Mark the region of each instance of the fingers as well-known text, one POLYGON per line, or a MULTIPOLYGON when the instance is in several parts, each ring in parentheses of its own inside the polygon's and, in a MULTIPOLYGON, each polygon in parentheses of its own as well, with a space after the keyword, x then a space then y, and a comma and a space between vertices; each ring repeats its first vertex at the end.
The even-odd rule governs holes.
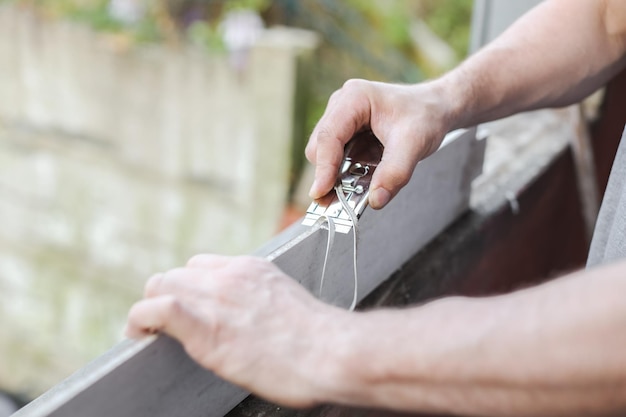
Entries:
POLYGON ((229 265, 232 261, 231 257, 209 254, 198 254, 189 259, 185 268, 178 268, 170 270, 164 273, 158 273, 149 278, 144 289, 144 296, 148 298, 157 296, 176 291, 184 290, 193 291, 196 284, 199 280, 208 279, 212 273, 229 265), (199 272, 198 269, 203 270, 199 272))
POLYGON ((316 165, 315 180, 310 192, 311 197, 320 198, 333 188, 343 155, 344 146, 356 132, 366 126, 370 128, 383 144, 385 148, 382 159, 374 174, 370 188, 369 203, 375 210, 385 206, 409 180, 418 161, 435 151, 451 124, 448 116, 447 105, 436 88, 432 84, 408 85, 396 85, 358 80, 350 80, 330 98, 327 109, 313 133, 306 150, 308 159, 316 165))
POLYGON ((370 111, 370 104, 368 95, 369 83, 363 80, 348 80, 343 87, 331 96, 326 110, 313 132, 305 151, 307 158, 316 165, 315 178, 309 194, 314 199, 321 198, 331 190, 334 185, 343 155, 345 145, 358 131, 369 123, 370 111))
MULTIPOLYGON (((159 332, 164 332, 181 341, 190 352, 197 343, 198 335, 202 334, 210 336, 215 322, 211 308, 206 308, 217 300, 212 296, 216 288, 220 287, 220 283, 229 282, 225 274, 220 271, 232 261, 230 257, 203 254, 192 257, 188 262, 187 267, 173 269, 166 272, 153 275, 147 282, 144 290, 146 298, 136 303, 130 310, 125 332, 128 337, 138 338, 159 332)), ((203 336, 201 345, 206 344, 207 340, 203 336)))
POLYGON ((145 299, 138 302, 131 308, 128 317, 128 321, 125 333, 128 337, 137 339, 158 332, 164 332, 179 340, 188 340, 193 336, 198 327, 194 315, 174 296, 167 295, 154 298, 145 299))
POLYGON ((385 151, 381 160, 374 173, 370 189, 369 203, 372 208, 376 209, 380 209, 387 205, 390 200, 408 183, 412 175, 414 169, 421 156, 421 148, 409 145, 408 142, 414 141, 417 132, 411 132, 410 128, 396 129, 387 135, 385 143, 385 151))
POLYGON ((334 185, 339 167, 343 157, 345 144, 360 130, 366 126, 371 127, 385 146, 383 158, 374 175, 369 200, 370 205, 376 209, 384 207, 408 181, 417 161, 411 145, 407 141, 407 133, 414 137, 415 132, 406 132, 410 129, 397 129, 395 125, 402 122, 397 116, 405 106, 400 103, 393 103, 399 108, 392 108, 387 103, 388 97, 394 94, 405 99, 406 93, 398 93, 399 87, 360 80, 349 80, 343 87, 331 96, 326 112, 320 120, 313 133, 306 150, 308 159, 316 165, 315 180, 310 191, 310 196, 316 199, 325 195, 334 185))
POLYGON ((184 268, 178 268, 162 273, 155 274, 148 279, 144 288, 144 297, 151 298, 163 295, 172 292, 175 288, 178 292, 181 286, 181 283, 191 278, 190 271, 184 268))

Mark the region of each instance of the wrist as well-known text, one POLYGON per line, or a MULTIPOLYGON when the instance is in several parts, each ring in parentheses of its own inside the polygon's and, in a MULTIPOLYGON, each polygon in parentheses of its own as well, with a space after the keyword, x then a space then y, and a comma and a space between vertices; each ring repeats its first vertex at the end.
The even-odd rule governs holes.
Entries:
POLYGON ((365 340, 370 333, 363 325, 367 321, 362 319, 363 313, 350 312, 331 307, 332 311, 321 315, 314 326, 315 352, 311 357, 306 368, 313 387, 313 397, 316 403, 329 403, 351 405, 364 405, 364 394, 367 390, 367 371, 363 370, 373 358, 367 355, 363 348, 370 345, 371 340, 365 340))
POLYGON ((457 129, 471 127, 477 123, 473 119, 474 110, 473 101, 474 94, 469 83, 463 81, 463 77, 460 73, 461 69, 457 69, 444 75, 441 77, 432 81, 432 87, 435 92, 442 102, 444 107, 443 113, 448 123, 450 131, 457 129))
POLYGON ((359 313, 350 313, 342 310, 341 315, 333 316, 331 324, 326 326, 325 343, 327 349, 323 358, 324 365, 315 369, 319 378, 317 382, 323 388, 320 402, 361 406, 380 406, 385 403, 385 399, 380 397, 380 385, 389 382, 388 361, 390 348, 389 342, 393 343, 392 339, 384 335, 386 329, 387 319, 385 312, 359 313))
POLYGON ((426 411, 436 411, 445 401, 445 393, 439 390, 442 383, 460 384, 459 375, 464 378, 474 376, 473 362, 466 358, 476 358, 476 329, 469 330, 465 319, 450 320, 450 317, 460 317, 459 312, 478 317, 484 317, 483 309, 471 309, 464 298, 448 298, 430 303, 417 309, 404 310, 381 310, 373 312, 351 314, 347 327, 339 339, 334 339, 335 346, 329 355, 330 373, 325 376, 326 386, 331 387, 323 401, 351 405, 406 409, 420 408, 426 411))

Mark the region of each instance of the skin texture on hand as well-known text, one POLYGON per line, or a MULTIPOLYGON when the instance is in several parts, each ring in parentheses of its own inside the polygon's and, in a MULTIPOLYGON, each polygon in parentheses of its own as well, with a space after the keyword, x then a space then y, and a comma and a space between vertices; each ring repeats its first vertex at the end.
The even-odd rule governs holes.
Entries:
POLYGON ((398 85, 360 80, 350 80, 330 97, 327 108, 311 135, 306 151, 307 159, 316 166, 315 179, 310 192, 311 198, 320 198, 328 192, 334 184, 345 143, 359 130, 369 127, 385 146, 382 162, 374 175, 370 190, 370 206, 380 209, 406 184, 417 162, 436 150, 445 134, 452 129, 472 126, 523 111, 545 107, 569 105, 580 100, 601 86, 626 65, 626 2, 622 0, 552 0, 544 2, 521 18, 496 40, 468 59, 460 66, 437 80, 415 85, 398 85))
POLYGON ((374 174, 370 188, 370 205, 376 209, 384 207, 388 202, 408 181, 417 162, 436 151, 449 128, 447 115, 446 101, 441 99, 441 93, 435 84, 398 85, 354 79, 345 83, 343 87, 331 96, 326 110, 313 132, 306 149, 307 158, 316 166, 315 181, 310 192, 311 198, 320 198, 333 188, 343 155, 344 145, 359 131, 366 128, 371 129, 385 147, 383 157, 374 174))
POLYGON ((350 313, 322 304, 272 264, 260 258, 198 255, 184 267, 151 277, 146 286, 146 297, 130 310, 127 334, 132 338, 160 331, 177 338, 195 361, 226 379, 272 401, 291 407, 303 407, 325 402, 403 410, 491 416, 529 416, 605 415, 626 410, 626 305, 624 301, 626 262, 570 275, 543 285, 500 296, 483 298, 450 297, 410 309, 350 313))
POLYGON ((266 398, 285 405, 301 407, 316 404, 318 398, 329 398, 328 390, 335 390, 334 384, 341 385, 343 380, 334 367, 337 348, 330 341, 345 330, 349 313, 319 302, 302 287, 268 261, 252 257, 229 257, 213 255, 198 255, 190 260, 186 267, 171 270, 151 277, 145 286, 145 298, 134 305, 130 311, 126 333, 132 339, 156 332, 164 332, 180 341, 189 355, 202 366, 230 381, 266 398))
POLYGON ((352 390, 342 396, 357 404, 397 409, 460 415, 499 416, 586 416, 624 415, 626 408, 626 306, 623 295, 626 291, 626 261, 621 262, 571 274, 538 286, 499 296, 478 298, 449 297, 414 308, 398 310, 381 310, 357 314, 353 324, 361 338, 352 341, 357 348, 347 366, 352 366, 352 390), (363 358, 369 358, 367 367, 363 365, 363 358))

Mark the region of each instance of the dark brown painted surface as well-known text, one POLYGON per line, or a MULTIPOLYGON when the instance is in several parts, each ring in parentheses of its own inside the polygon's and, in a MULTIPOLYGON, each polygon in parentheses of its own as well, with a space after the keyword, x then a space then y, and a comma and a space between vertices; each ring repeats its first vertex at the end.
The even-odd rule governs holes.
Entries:
MULTIPOLYGON (((476 296, 506 292, 543 281, 583 266, 587 255, 587 247, 571 152, 567 150, 556 157, 549 167, 518 193, 519 212, 515 213, 507 202, 483 211, 478 209, 465 215, 405 265, 360 305, 365 309, 377 306, 399 306, 416 304, 446 295, 457 294, 476 296)), ((598 181, 603 192, 624 125, 626 109, 626 71, 610 84, 606 94, 601 117, 592 128, 598 181)), ((292 417, 377 417, 424 416, 424 414, 407 414, 333 406, 324 406, 309 410, 291 410, 268 403, 254 397, 250 397, 227 415, 231 417, 287 416, 292 417)))

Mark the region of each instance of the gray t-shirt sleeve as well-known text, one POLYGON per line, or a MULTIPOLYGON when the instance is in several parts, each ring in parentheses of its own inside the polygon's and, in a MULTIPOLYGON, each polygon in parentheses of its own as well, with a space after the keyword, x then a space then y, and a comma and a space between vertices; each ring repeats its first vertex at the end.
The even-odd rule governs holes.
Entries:
POLYGON ((614 161, 606 190, 596 224, 587 261, 587 268, 626 257, 626 139, 626 129, 625 129, 614 161))

